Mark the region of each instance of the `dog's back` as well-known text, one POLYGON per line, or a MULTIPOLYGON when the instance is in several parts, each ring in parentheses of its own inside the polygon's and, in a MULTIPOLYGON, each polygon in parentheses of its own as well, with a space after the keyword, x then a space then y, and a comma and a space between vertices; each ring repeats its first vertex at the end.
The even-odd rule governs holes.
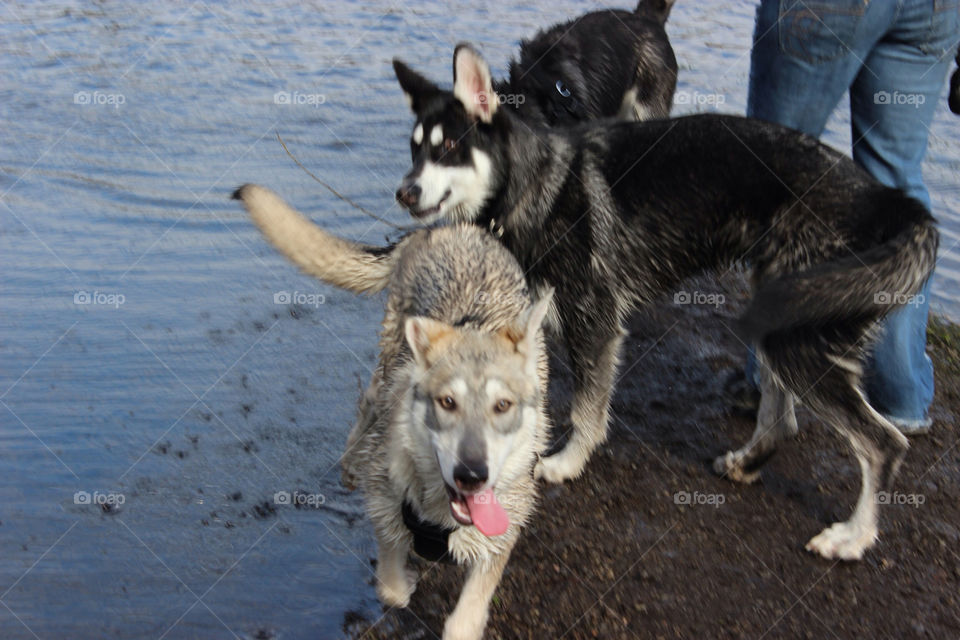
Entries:
POLYGON ((389 294, 381 341, 381 369, 385 375, 410 357, 404 337, 403 318, 414 316, 427 317, 453 326, 493 331, 504 328, 521 315, 530 304, 530 297, 522 271, 514 256, 490 234, 473 225, 455 225, 431 230, 418 231, 404 238, 397 248, 396 262, 388 286, 389 294), (400 361, 394 359, 402 354, 400 361))

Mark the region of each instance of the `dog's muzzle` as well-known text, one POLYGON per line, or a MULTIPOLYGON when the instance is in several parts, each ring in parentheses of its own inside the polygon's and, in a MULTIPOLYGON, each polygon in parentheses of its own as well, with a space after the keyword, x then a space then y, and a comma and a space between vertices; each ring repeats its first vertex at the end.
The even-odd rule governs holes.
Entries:
POLYGON ((396 193, 396 199, 401 205, 410 210, 415 209, 419 203, 420 197, 422 190, 420 186, 415 182, 405 180, 400 186, 396 193))

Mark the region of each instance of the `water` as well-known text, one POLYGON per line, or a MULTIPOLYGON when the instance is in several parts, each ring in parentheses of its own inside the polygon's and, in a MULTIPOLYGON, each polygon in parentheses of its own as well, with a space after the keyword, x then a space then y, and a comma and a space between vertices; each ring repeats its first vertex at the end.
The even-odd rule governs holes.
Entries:
MULTIPOLYGON (((341 637, 346 611, 378 617, 369 559, 375 547, 358 497, 340 488, 338 463, 359 392, 375 361, 380 301, 355 298, 301 276, 271 249, 227 195, 247 180, 268 184, 335 233, 377 244, 391 230, 341 203, 294 166, 274 137, 278 131, 301 162, 360 204, 400 224, 408 220, 393 204, 392 193, 406 166, 410 118, 392 74, 390 59, 398 54, 431 77, 448 82, 453 45, 465 38, 480 44, 500 76, 520 37, 584 10, 574 1, 490 4, 339 2, 308 7, 301 3, 142 3, 127 1, 92 4, 62 2, 6 4, 0 12, 0 246, 2 321, 0 334, 0 570, 0 635, 5 638, 110 637, 341 637), (296 491, 319 509, 275 505, 275 493, 296 491), (109 513, 83 500, 96 501, 124 502, 109 513), (297 294, 300 304, 287 305, 282 293, 297 294)), ((724 96, 720 111, 743 113, 753 9, 748 2, 682 2, 673 11, 669 29, 681 66, 679 90, 724 96)), ((958 181, 960 120, 941 108, 934 123, 926 175, 945 234, 933 308, 960 319, 958 181)), ((850 143, 842 108, 828 126, 827 142, 845 149, 850 143)), ((678 105, 675 114, 695 111, 696 105, 678 105)))

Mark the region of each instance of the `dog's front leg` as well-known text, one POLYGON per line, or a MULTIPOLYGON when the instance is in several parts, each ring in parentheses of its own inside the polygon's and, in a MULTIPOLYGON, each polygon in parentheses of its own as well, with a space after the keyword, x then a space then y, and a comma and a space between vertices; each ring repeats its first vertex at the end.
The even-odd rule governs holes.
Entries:
POLYGON ((447 620, 444 627, 443 640, 481 640, 487 622, 489 611, 489 604, 496 588, 499 583, 510 553, 509 549, 501 553, 491 554, 471 566, 467 578, 456 607, 447 620))
POLYGON ((407 568, 407 560, 412 541, 412 536, 402 523, 398 513, 396 518, 391 517, 389 522, 374 523, 378 547, 378 556, 376 576, 378 596, 385 605, 393 607, 406 607, 416 588, 416 572, 407 568))
MULTIPOLYGON (((625 332, 619 324, 602 327, 584 325, 593 323, 585 319, 578 319, 565 324, 568 345, 575 381, 575 387, 571 413, 573 432, 563 450, 540 461, 535 468, 535 477, 556 483, 580 476, 593 451, 606 440, 609 417, 609 406, 622 342, 625 332), (568 328, 567 324, 577 326, 568 328)), ((611 309, 605 319, 609 321, 616 312, 611 309)), ((605 311, 600 304, 598 314, 605 311)))

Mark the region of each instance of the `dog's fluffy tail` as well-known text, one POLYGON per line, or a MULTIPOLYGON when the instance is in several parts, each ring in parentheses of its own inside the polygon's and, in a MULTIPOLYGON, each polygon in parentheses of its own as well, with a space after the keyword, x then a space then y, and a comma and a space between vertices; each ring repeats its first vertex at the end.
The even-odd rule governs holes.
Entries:
POLYGON ((634 12, 640 15, 645 15, 657 21, 661 24, 665 24, 669 16, 671 10, 676 0, 639 0, 634 12))
POLYGON ((859 320, 865 322, 878 320, 894 309, 907 304, 923 302, 914 297, 929 277, 935 265, 939 236, 933 218, 921 203, 911 198, 892 198, 888 206, 901 206, 897 214, 910 222, 901 223, 899 229, 875 246, 805 270, 773 279, 760 285, 740 322, 742 337, 757 342, 770 334, 802 327, 815 328, 828 326, 838 321, 859 320))
POLYGON ((396 256, 391 247, 375 247, 348 241, 334 236, 326 232, 288 205, 274 192, 260 185, 248 184, 240 187, 231 196, 242 202, 262 232, 277 249, 304 271, 327 283, 353 292, 371 294, 382 290, 387 286, 396 256))

